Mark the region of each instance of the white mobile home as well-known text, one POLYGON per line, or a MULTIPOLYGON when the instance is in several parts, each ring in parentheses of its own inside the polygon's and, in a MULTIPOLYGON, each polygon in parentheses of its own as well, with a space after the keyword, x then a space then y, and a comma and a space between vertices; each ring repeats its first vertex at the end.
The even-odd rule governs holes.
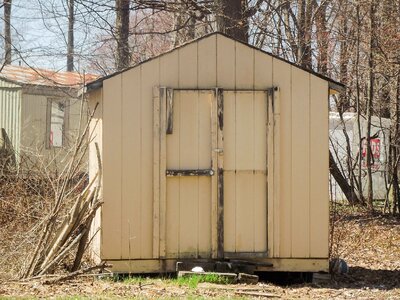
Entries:
MULTIPOLYGON (((335 160, 347 176, 348 170, 347 164, 348 154, 346 138, 344 133, 344 129, 349 137, 350 153, 355 174, 358 174, 359 167, 358 158, 361 144, 361 152, 362 162, 361 166, 362 184, 364 196, 367 196, 367 170, 365 158, 366 156, 366 129, 367 121, 364 115, 360 115, 360 135, 357 120, 357 114, 353 112, 348 112, 343 114, 343 121, 337 112, 331 112, 329 118, 330 144, 330 148, 335 160)), ((385 199, 386 197, 388 183, 387 174, 389 143, 390 130, 391 120, 384 118, 373 116, 371 122, 371 143, 373 158, 372 168, 373 188, 374 199, 385 199)), ((343 200, 347 199, 334 179, 331 188, 332 198, 336 200, 343 200)))
MULTIPOLYGON (((83 75, 72 72, 60 72, 19 66, 5 65, 0 74, 0 126, 7 135, 19 162, 24 156, 33 163, 37 160, 57 162, 57 155, 60 159, 63 155, 58 155, 68 150, 69 144, 78 132, 81 115, 81 98, 77 96, 84 81, 83 75)), ((88 75, 85 80, 94 80, 94 75, 88 75)), ((86 122, 87 118, 85 114, 82 122, 86 122)))

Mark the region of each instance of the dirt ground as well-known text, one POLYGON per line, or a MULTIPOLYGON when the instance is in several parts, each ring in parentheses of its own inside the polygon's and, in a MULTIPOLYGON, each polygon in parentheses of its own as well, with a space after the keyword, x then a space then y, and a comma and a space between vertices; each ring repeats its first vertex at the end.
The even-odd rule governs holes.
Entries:
POLYGON ((342 299, 400 299, 400 220, 386 216, 374 216, 362 214, 348 214, 338 218, 334 225, 334 241, 332 245, 332 254, 346 260, 349 266, 349 273, 344 275, 336 275, 325 281, 317 283, 307 283, 285 286, 264 282, 254 285, 225 285, 206 283, 200 283, 195 287, 184 284, 180 284, 177 280, 156 278, 149 279, 143 278, 134 278, 130 280, 114 281, 110 279, 100 279, 96 277, 81 277, 70 281, 54 284, 47 284, 40 280, 25 282, 12 281, 0 278, 0 297, 23 298, 100 299, 129 298, 148 299, 172 299, 177 298, 200 299, 208 298, 229 299, 245 299, 266 298, 301 299, 308 298, 325 299, 329 298, 342 299))

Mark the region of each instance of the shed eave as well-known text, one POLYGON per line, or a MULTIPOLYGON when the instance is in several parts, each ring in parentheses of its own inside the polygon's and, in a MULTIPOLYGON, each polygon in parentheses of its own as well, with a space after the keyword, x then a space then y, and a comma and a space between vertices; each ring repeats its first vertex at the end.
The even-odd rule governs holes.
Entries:
POLYGON ((105 77, 96 80, 86 85, 85 93, 86 92, 90 92, 98 89, 103 87, 103 81, 108 78, 105 78, 105 77))
POLYGON ((344 92, 346 87, 342 84, 334 81, 328 81, 329 93, 330 95, 335 94, 339 94, 344 92))

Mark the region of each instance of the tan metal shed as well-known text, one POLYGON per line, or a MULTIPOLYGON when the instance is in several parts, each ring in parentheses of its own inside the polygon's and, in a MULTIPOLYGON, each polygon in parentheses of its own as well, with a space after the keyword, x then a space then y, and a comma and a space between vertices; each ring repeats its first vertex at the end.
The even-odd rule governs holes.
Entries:
POLYGON ((328 271, 329 202, 328 196, 328 97, 330 89, 341 89, 340 84, 315 73, 300 68, 279 58, 219 33, 214 33, 189 43, 131 68, 88 84, 89 104, 93 108, 98 105, 92 125, 95 135, 90 152, 90 176, 97 172, 94 143, 99 143, 103 162, 103 206, 91 231, 101 233, 94 238, 93 252, 96 258, 111 263, 114 272, 145 273, 174 271, 177 262, 246 261, 259 271, 328 271))

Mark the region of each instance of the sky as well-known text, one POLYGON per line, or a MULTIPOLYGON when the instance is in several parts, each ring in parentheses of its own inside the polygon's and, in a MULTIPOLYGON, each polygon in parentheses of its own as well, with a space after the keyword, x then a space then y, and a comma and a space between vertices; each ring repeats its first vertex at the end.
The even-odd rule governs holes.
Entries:
MULTIPOLYGON (((66 0, 13 0, 11 21, 12 29, 12 43, 18 50, 21 55, 13 54, 13 64, 28 65, 34 67, 46 68, 58 70, 66 70, 67 26, 66 0)), ((88 67, 88 62, 81 57, 90 57, 93 53, 93 49, 96 45, 96 40, 100 36, 106 34, 107 30, 102 30, 99 28, 107 28, 106 23, 102 19, 112 22, 113 14, 108 11, 100 12, 102 17, 94 19, 92 15, 88 15, 86 10, 82 10, 82 7, 76 6, 75 39, 75 67, 78 71, 82 71, 88 67)), ((88 5, 88 9, 92 8, 88 1, 83 0, 83 3, 88 5)), ((114 1, 104 1, 109 5, 113 5, 114 1)), ((3 24, 1 24, 1 33, 4 29, 3 24)), ((98 5, 103 1, 96 1, 98 5)))

